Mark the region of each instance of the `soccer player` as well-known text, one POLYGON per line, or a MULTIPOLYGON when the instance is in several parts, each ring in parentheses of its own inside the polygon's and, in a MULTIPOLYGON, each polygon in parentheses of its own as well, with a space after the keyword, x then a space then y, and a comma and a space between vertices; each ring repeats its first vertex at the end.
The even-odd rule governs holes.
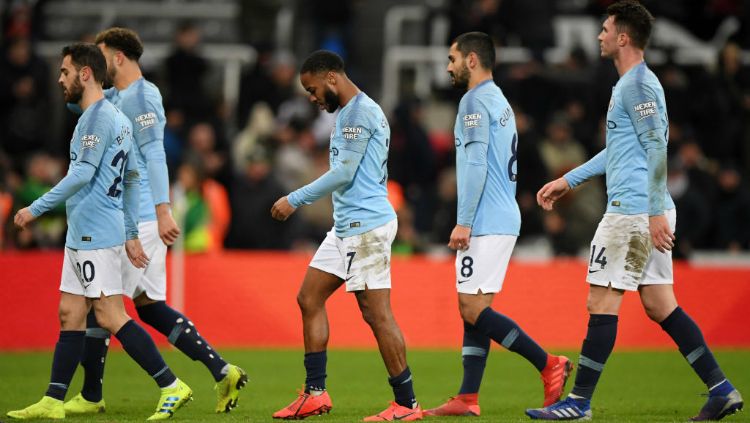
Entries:
MULTIPOLYGON (((227 363, 200 335, 190 319, 166 304, 166 258, 167 246, 172 244, 180 232, 171 214, 169 199, 169 179, 163 142, 165 119, 161 96, 157 87, 143 78, 138 61, 143 51, 143 45, 135 31, 123 28, 110 28, 98 34, 95 41, 106 58, 107 74, 113 86, 103 94, 121 110, 133 125, 134 156, 140 176, 139 227, 140 240, 151 262, 144 268, 138 268, 123 260, 123 281, 126 295, 133 299, 139 318, 165 335, 172 344, 193 360, 199 360, 208 368, 215 380, 218 399, 215 412, 228 412, 237 405, 239 391, 247 382, 247 376, 241 368, 227 363)), ((81 361, 85 374, 82 392, 65 404, 66 414, 98 413, 105 410, 105 403, 102 397, 102 384, 105 358, 108 348, 110 333, 97 326, 93 316, 89 315, 84 352, 81 361)))
POLYGON ((694 370, 708 388, 710 397, 693 421, 718 420, 742 408, 743 401, 739 393, 726 378, 708 347, 698 326, 678 305, 673 290, 673 273, 671 257, 676 219, 675 206, 666 189, 668 124, 664 92, 657 78, 644 61, 644 49, 651 33, 653 17, 643 6, 631 0, 610 4, 598 38, 602 57, 612 59, 620 77, 612 92, 607 115, 606 148, 592 159, 558 179, 546 184, 537 194, 537 201, 545 210, 551 210, 555 202, 569 191, 595 175, 606 174, 608 208, 592 240, 587 280, 590 285, 587 306, 590 316, 587 335, 583 343, 574 387, 567 398, 548 407, 525 411, 533 419, 556 420, 588 419, 592 416, 590 404, 596 385, 615 343, 619 310, 625 291, 638 291, 646 314, 671 337, 694 370))
POLYGON ((541 373, 544 389, 544 404, 551 404, 559 399, 572 365, 566 357, 548 354, 510 318, 494 310, 491 306, 495 294, 500 292, 510 257, 520 230, 521 221, 519 208, 515 199, 518 138, 513 110, 499 87, 494 83, 492 72, 495 61, 495 48, 492 40, 486 33, 470 32, 458 36, 450 46, 447 70, 454 86, 467 91, 460 101, 454 128, 455 139, 458 206, 457 223, 451 234, 448 246, 457 251, 455 265, 459 310, 464 323, 464 332, 462 354, 464 371, 462 384, 457 395, 439 407, 425 411, 425 415, 446 416, 466 415, 479 416, 478 394, 492 340, 527 359, 541 373))
POLYGON ((297 298, 302 314, 305 351, 304 363, 307 374, 303 392, 288 406, 273 414, 274 418, 297 419, 329 412, 333 405, 325 386, 327 356, 326 351, 329 333, 325 302, 343 283, 347 292, 354 292, 363 317, 373 331, 388 373, 395 399, 388 408, 379 414, 368 417, 364 421, 420 420, 423 413, 414 396, 411 371, 407 365, 404 340, 390 308, 390 268, 391 246, 397 230, 396 215, 387 198, 387 160, 390 132, 387 120, 379 106, 356 86, 345 74, 343 59, 330 51, 316 51, 307 58, 301 67, 300 80, 311 102, 330 113, 340 110, 330 137, 330 170, 313 182, 279 199, 272 207, 272 217, 284 221, 302 205, 311 203, 333 192, 334 227, 327 235, 311 261, 297 298))
POLYGON ((65 418, 63 400, 84 348, 87 313, 91 307, 100 326, 116 336, 128 354, 154 379, 161 389, 161 396, 156 411, 148 420, 160 420, 168 418, 193 396, 191 389, 176 377, 165 363, 147 332, 127 315, 122 300, 123 289, 121 263, 125 253, 134 266, 142 268, 150 262, 138 239, 137 210, 139 176, 132 149, 132 127, 126 116, 103 97, 102 84, 106 75, 106 60, 95 44, 74 44, 63 49, 59 83, 63 89, 66 102, 77 104, 83 112, 76 126, 70 145, 70 164, 67 175, 51 190, 16 214, 14 221, 21 228, 62 202, 66 202, 68 225, 60 290, 61 294, 59 313, 61 330, 55 350, 49 387, 41 401, 22 410, 8 412, 8 418, 65 418))

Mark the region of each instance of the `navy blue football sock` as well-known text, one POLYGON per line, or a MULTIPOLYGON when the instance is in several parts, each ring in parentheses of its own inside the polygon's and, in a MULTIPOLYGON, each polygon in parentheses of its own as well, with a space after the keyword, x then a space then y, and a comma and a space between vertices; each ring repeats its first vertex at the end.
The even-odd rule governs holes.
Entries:
POLYGON ((588 326, 587 336, 583 342, 574 386, 571 393, 576 396, 591 400, 600 376, 606 362, 614 347, 617 331, 618 315, 591 314, 588 326))
POLYGON ((412 376, 408 365, 401 374, 389 378, 388 381, 393 390, 396 403, 407 408, 413 408, 416 403, 416 400, 413 388, 412 376))
POLYGON ((325 382, 326 378, 327 352, 325 351, 317 352, 305 353, 304 358, 304 365, 306 370, 305 391, 306 393, 310 393, 310 391, 324 391, 326 386, 325 382))
POLYGON ((715 359, 712 353, 706 344, 700 329, 694 321, 678 306, 669 316, 660 323, 662 328, 674 341, 678 345, 679 350, 701 379, 709 389, 716 386, 726 379, 726 378, 715 359))
POLYGON ((102 387, 106 354, 107 354, 110 337, 110 333, 99 326, 96 320, 95 314, 92 309, 87 316, 87 328, 85 334, 85 340, 83 352, 81 360, 81 365, 84 369, 84 378, 81 393, 84 399, 93 402, 99 402, 102 398, 102 387))
POLYGON ((159 353, 153 341, 146 331, 139 325, 131 319, 121 327, 121 328, 115 335, 122 345, 125 350, 156 382, 160 388, 164 388, 174 383, 176 378, 159 353))
POLYGON ((464 322, 464 331, 462 351, 463 375, 463 380, 458 394, 478 393, 482 379, 490 347, 491 341, 489 337, 481 333, 471 324, 464 322))
POLYGON ((487 307, 481 312, 474 325, 477 330, 509 350, 518 353, 534 365, 540 372, 545 368, 547 361, 547 353, 532 339, 511 319, 495 311, 491 307, 487 307))
POLYGON ((81 356, 84 344, 85 331, 60 331, 58 342, 56 343, 52 365, 50 382, 45 395, 62 401, 65 397, 68 388, 81 356))
POLYGON ((726 379, 718 384, 713 386, 714 387, 709 388, 709 396, 726 396, 734 390, 735 390, 734 386, 726 379))
POLYGON ((217 382, 224 378, 222 371, 227 364, 222 358, 201 336, 190 320, 180 312, 170 307, 163 300, 136 308, 140 319, 166 336, 171 343, 192 360, 200 360, 208 369, 217 382))

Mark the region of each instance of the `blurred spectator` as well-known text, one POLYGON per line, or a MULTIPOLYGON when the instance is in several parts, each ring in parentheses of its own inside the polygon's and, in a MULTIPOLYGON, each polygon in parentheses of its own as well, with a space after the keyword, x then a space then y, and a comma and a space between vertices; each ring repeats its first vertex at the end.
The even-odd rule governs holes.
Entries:
POLYGON ((451 167, 440 172, 438 176, 437 183, 438 202, 433 225, 431 238, 436 244, 447 247, 450 235, 457 222, 457 210, 458 206, 457 199, 457 184, 455 168, 451 167))
POLYGON ((49 89, 50 77, 46 63, 33 53, 30 41, 26 38, 11 38, 8 42, 0 64, 0 149, 19 160, 15 163, 22 162, 27 155, 35 151, 50 148, 49 126, 44 124, 49 115, 49 89))
POLYGON ((289 249, 292 244, 291 232, 294 228, 297 217, 293 215, 288 222, 280 222, 271 218, 270 210, 275 201, 287 193, 274 177, 269 155, 266 148, 258 144, 246 155, 244 172, 236 177, 231 192, 231 198, 232 218, 225 244, 226 248, 267 249, 289 249))
POLYGON ((401 102, 397 107, 394 113, 394 117, 391 121, 391 130, 390 151, 388 164, 389 176, 391 180, 398 181, 403 188, 405 199, 409 203, 415 228, 420 234, 430 233, 437 200, 435 182, 437 174, 436 160, 424 122, 424 111, 421 100, 415 99, 408 99, 401 102))
POLYGON ((222 249, 231 216, 230 206, 226 190, 215 181, 206 177, 200 157, 191 155, 186 160, 177 170, 177 180, 174 189, 176 193, 174 207, 178 220, 183 227, 184 241, 184 247, 186 252, 214 252, 222 249))
POLYGON ((219 149, 216 132, 212 124, 205 122, 199 122, 190 127, 187 137, 188 153, 196 156, 201 163, 202 169, 206 177, 214 179, 227 187, 231 185, 230 183, 232 178, 231 169, 228 163, 226 152, 219 149))
POLYGON ((689 177, 679 160, 673 160, 669 163, 668 170, 667 188, 675 203, 678 215, 675 233, 676 238, 673 252, 674 258, 689 258, 695 248, 705 245, 707 232, 711 223, 711 211, 709 205, 705 200, 704 194, 698 190, 690 181, 689 177))
POLYGON ((298 85, 296 65, 294 57, 290 52, 280 51, 271 55, 266 52, 260 52, 258 61, 253 69, 242 75, 237 109, 238 127, 245 127, 250 116, 250 112, 257 103, 261 102, 266 103, 274 114, 278 113, 282 103, 292 98, 298 85))
POLYGON ((716 247, 734 252, 750 247, 750 195, 747 191, 747 187, 743 186, 741 175, 735 167, 724 165, 717 174, 718 194, 713 222, 715 222, 714 239, 716 247))
POLYGON ((165 90, 167 94, 168 103, 185 113, 186 117, 189 121, 202 120, 210 120, 214 115, 212 102, 206 91, 206 79, 209 69, 209 65, 205 58, 200 54, 199 47, 202 35, 198 26, 191 22, 186 22, 179 25, 174 39, 175 43, 173 52, 167 58, 165 64, 165 90))
POLYGON ((550 178, 538 151, 540 140, 532 119, 521 108, 514 105, 513 107, 518 135, 517 153, 518 157, 517 166, 517 192, 516 196, 522 217, 521 236, 531 236, 543 234, 544 230, 542 223, 543 212, 536 202, 536 193, 550 178))
POLYGON ((561 176, 566 172, 585 162, 587 157, 585 150, 579 142, 572 137, 572 129, 568 119, 564 112, 556 112, 554 116, 547 126, 547 136, 542 141, 539 146, 539 150, 542 160, 548 174, 555 178, 561 176))
MULTIPOLYGON (((45 153, 36 153, 29 158, 25 172, 26 176, 22 183, 15 192, 15 210, 28 206, 35 200, 51 189, 63 176, 62 164, 55 160, 45 153)), ((66 230, 66 204, 62 203, 36 220, 29 230, 20 231, 17 235, 16 246, 20 248, 59 248, 64 245, 66 230)))

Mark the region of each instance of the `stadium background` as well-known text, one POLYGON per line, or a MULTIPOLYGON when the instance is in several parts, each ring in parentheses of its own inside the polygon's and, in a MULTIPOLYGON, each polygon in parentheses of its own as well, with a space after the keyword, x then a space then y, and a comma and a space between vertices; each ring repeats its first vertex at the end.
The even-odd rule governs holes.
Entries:
MULTIPOLYGON (((271 220, 268 210, 276 199, 327 170, 327 143, 333 116, 316 112, 300 89, 295 71, 306 54, 320 47, 339 51, 354 82, 385 108, 393 133, 389 164, 391 199, 399 214, 399 232, 394 247, 394 308, 410 347, 459 348, 461 327, 456 305, 451 256, 445 245, 455 221, 456 199, 451 130, 460 93, 451 89, 445 71, 448 40, 467 29, 492 33, 500 46, 495 78, 514 106, 520 134, 518 199, 523 215, 523 228, 499 306, 547 346, 577 348, 585 330, 585 266, 588 244, 605 205, 604 181, 595 181, 568 196, 555 213, 542 213, 532 198, 542 184, 587 160, 603 146, 603 117, 616 74, 613 64, 599 59, 596 37, 607 0, 431 0, 427 1, 263 0, 167 0, 163 1, 1 0, 0 109, 0 303, 0 350, 52 349, 57 332, 56 301, 65 228, 63 207, 39 220, 32 230, 20 232, 11 227, 13 214, 55 184, 66 172, 68 143, 76 118, 65 110, 56 81, 60 47, 73 40, 91 40, 96 31, 116 24, 138 30, 147 48, 141 63, 147 77, 162 89, 168 121, 165 137, 175 211, 184 233, 170 255, 170 301, 197 321, 205 336, 220 347, 300 347, 302 336, 295 296, 309 257, 332 224, 330 200, 300 209, 286 224, 271 220)), ((750 348, 750 315, 745 307, 750 296, 750 118, 750 4, 737 0, 644 2, 658 18, 647 60, 664 84, 670 116, 668 187, 678 206, 676 289, 680 301, 701 324, 712 346, 750 348)), ((330 305, 333 347, 374 347, 374 343, 351 298, 338 292, 330 305)), ((669 339, 642 314, 635 296, 628 296, 618 345, 635 348, 669 347, 669 339)))

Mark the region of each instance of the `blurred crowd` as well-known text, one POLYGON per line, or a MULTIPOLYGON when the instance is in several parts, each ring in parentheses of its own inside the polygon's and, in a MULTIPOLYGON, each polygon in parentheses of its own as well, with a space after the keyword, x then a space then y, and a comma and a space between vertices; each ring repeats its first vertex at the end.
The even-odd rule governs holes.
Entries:
MULTIPOLYGON (((267 1, 244 8, 241 18, 258 24, 242 38, 259 52, 254 65, 243 72, 237 106, 230 109, 210 82, 211 63, 201 54, 201 26, 187 21, 176 28, 172 53, 159 65, 145 74, 162 90, 167 119, 164 141, 172 184, 174 212, 182 223, 185 249, 198 253, 226 248, 312 250, 333 225, 330 199, 303 207, 286 222, 272 221, 269 211, 276 199, 322 175, 328 168, 328 140, 335 117, 314 108, 299 87, 297 71, 301 57, 291 52, 274 50, 266 36, 272 29, 260 30, 278 10, 277 2, 267 1)), ((695 250, 750 250, 750 69, 742 60, 742 50, 750 48, 744 25, 717 53, 715 66, 677 65, 672 59, 653 67, 666 93, 670 121, 668 188, 678 207, 676 256, 687 257, 695 250)), ((494 77, 514 107, 519 136, 517 197, 522 213, 521 245, 541 246, 556 255, 573 256, 585 251, 605 208, 606 194, 602 178, 585 184, 557 203, 555 212, 545 213, 536 205, 535 194, 544 183, 585 162, 604 147, 606 105, 618 77, 613 65, 574 48, 562 64, 545 63, 541 53, 525 63, 500 65, 494 77)), ((2 12, 2 46, 0 50, 0 249, 59 248, 64 244, 65 224, 64 205, 40 219, 30 231, 18 231, 11 226, 13 214, 52 187, 66 173, 68 144, 76 117, 67 113, 64 134, 47 124, 52 109, 64 108, 58 95, 51 95, 57 70, 35 52, 35 14, 45 1, 9 1, 2 12)), ((452 129, 429 124, 433 112, 455 109, 462 92, 436 88, 432 98, 417 98, 406 91, 389 115, 392 137, 389 161, 389 194, 399 216, 399 231, 393 252, 403 254, 443 252, 456 218, 456 194, 452 129)), ((494 36, 500 45, 521 45, 537 52, 554 45, 550 22, 559 7, 579 8, 576 13, 601 14, 609 1, 571 1, 459 0, 447 2, 451 18, 451 36, 469 30, 482 30, 494 36)), ((316 46, 338 51, 361 73, 361 64, 352 50, 349 1, 309 1, 316 46)), ((705 1, 703 13, 689 13, 674 4, 685 2, 645 2, 656 13, 695 30, 694 35, 707 40, 725 16, 743 16, 742 1, 705 1)))

